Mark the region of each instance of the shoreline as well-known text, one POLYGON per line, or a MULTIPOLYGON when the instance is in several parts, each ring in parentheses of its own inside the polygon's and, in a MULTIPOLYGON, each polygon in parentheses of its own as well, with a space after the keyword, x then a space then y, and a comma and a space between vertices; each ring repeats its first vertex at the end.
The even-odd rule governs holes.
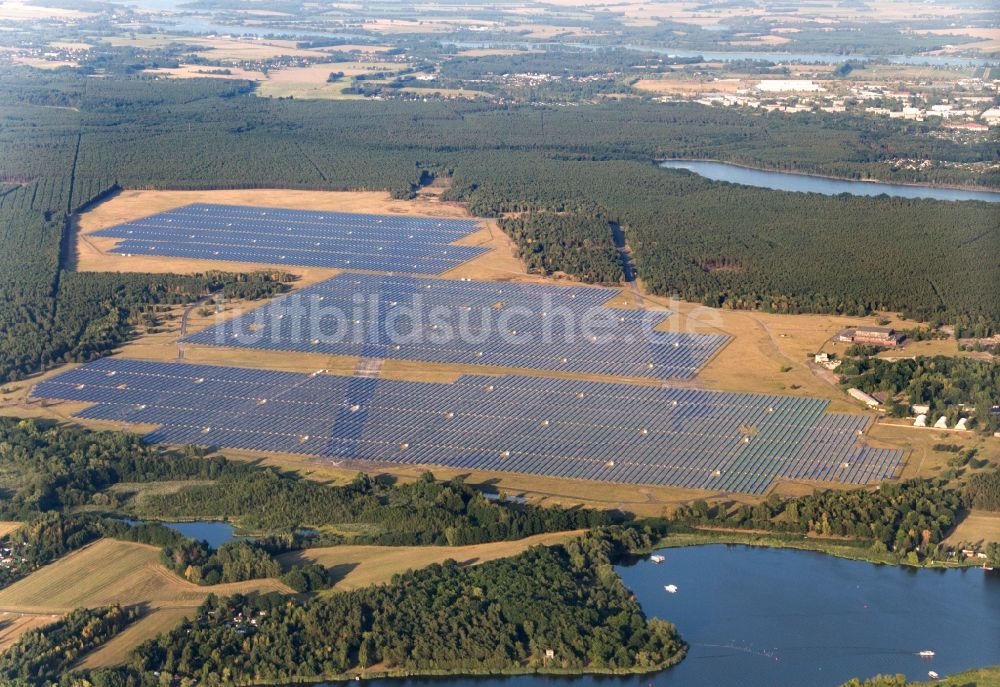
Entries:
MULTIPOLYGON (((942 184, 894 181, 879 179, 856 179, 828 174, 798 171, 775 168, 753 166, 745 163, 713 158, 671 158, 653 159, 658 168, 665 162, 703 162, 727 165, 751 171, 785 174, 835 181, 880 184, 913 188, 923 188, 931 190, 949 190, 979 193, 993 193, 1000 196, 1000 188, 987 186, 980 186, 957 184, 942 184)), ((945 202, 987 202, 971 199, 964 201, 942 201, 945 202)), ((704 178, 709 178, 691 170, 687 170, 704 178)), ((939 200, 931 198, 911 200, 939 200)), ((738 182, 723 182, 727 183, 740 183, 738 182)), ((709 179, 711 181, 722 181, 709 179)))
POLYGON ((632 669, 585 669, 533 668, 529 667, 489 671, 435 669, 419 670, 358 670, 331 676, 297 676, 291 680, 267 681, 257 681, 246 683, 236 683, 244 687, 274 687, 291 684, 299 684, 316 686, 328 683, 339 683, 362 680, 374 680, 412 678, 483 678, 512 677, 534 675, 579 677, 588 676, 653 676, 678 664, 686 657, 687 649, 686 643, 683 649, 669 660, 655 666, 645 666, 632 669))
POLYGON ((701 530, 692 528, 692 531, 672 533, 663 538, 651 550, 720 544, 806 551, 825 554, 838 558, 880 565, 907 567, 918 569, 959 570, 982 567, 980 562, 970 562, 966 559, 953 563, 945 561, 933 561, 914 566, 889 554, 878 554, 872 551, 869 543, 856 540, 833 540, 816 538, 794 533, 771 533, 765 534, 750 532, 701 530))

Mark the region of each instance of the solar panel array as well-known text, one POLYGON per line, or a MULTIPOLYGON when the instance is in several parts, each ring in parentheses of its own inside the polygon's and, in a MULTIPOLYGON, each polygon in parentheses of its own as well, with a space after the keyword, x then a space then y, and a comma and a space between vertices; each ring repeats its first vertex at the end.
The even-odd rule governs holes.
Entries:
POLYGON ((429 218, 204 204, 193 204, 94 232, 93 236, 124 239, 111 252, 123 254, 159 255, 172 257, 434 275, 445 272, 486 251, 485 247, 449 245, 455 241, 478 231, 480 227, 475 220, 429 218))
POLYGON ((183 339, 193 344, 426 361, 430 362, 522 368, 637 378, 690 378, 728 341, 727 336, 654 331, 670 313, 607 308, 602 305, 620 293, 617 289, 483 282, 353 274, 341 274, 183 339))
POLYGON ((634 484, 664 485, 757 494, 779 477, 867 484, 893 477, 903 457, 902 451, 865 447, 862 435, 869 421, 863 416, 826 414, 827 401, 807 398, 517 376, 464 376, 454 383, 444 384, 102 358, 37 385, 35 397, 96 403, 78 417, 159 425, 148 437, 150 441, 297 453, 311 456, 532 474, 634 484))

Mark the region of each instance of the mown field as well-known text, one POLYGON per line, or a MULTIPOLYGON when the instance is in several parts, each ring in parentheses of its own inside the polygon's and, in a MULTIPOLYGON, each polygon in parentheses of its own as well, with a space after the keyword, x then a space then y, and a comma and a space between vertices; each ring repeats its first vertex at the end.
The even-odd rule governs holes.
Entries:
POLYGON ((165 608, 153 610, 95 651, 85 656, 77 667, 81 669, 94 669, 111 667, 123 663, 131 651, 142 642, 174 629, 187 617, 193 614, 193 608, 165 608))
POLYGON ((118 603, 124 605, 143 605, 151 609, 168 608, 196 608, 210 592, 222 596, 255 591, 274 591, 290 593, 290 589, 275 580, 260 580, 203 587, 187 582, 165 568, 160 562, 159 548, 147 545, 103 539, 65 556, 0 591, 0 610, 10 612, 39 613, 64 613, 79 607, 96 607, 118 603))
POLYGON ((309 549, 284 555, 279 559, 285 567, 297 563, 316 562, 332 570, 333 574, 339 578, 333 589, 337 591, 347 591, 376 584, 388 583, 394 575, 453 559, 461 564, 474 565, 501 558, 516 555, 535 545, 555 545, 580 535, 582 531, 541 534, 514 541, 505 541, 458 547, 424 546, 410 547, 350 545, 309 549))

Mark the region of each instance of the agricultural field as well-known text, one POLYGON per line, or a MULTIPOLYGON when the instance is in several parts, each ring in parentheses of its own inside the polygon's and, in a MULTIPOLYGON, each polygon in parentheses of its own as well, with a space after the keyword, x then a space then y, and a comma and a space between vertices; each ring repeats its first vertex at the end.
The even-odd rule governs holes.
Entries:
POLYGON ((946 544, 957 545, 961 543, 1000 542, 1000 513, 973 510, 962 519, 945 541, 946 544))
POLYGON ((281 97, 335 99, 360 97, 343 93, 343 89, 350 84, 351 77, 378 73, 395 74, 405 67, 404 64, 388 62, 328 62, 299 67, 294 67, 272 70, 263 78, 256 79, 259 84, 255 92, 262 97, 281 97), (339 73, 343 75, 337 82, 327 82, 332 73, 339 73))
POLYGON ((18 641, 22 634, 30 630, 45 626, 57 620, 62 614, 27 614, 6 612, 0 611, 0 652, 5 651, 18 641))
POLYGON ((452 547, 431 546, 405 547, 350 545, 308 549, 283 556, 279 559, 286 567, 294 564, 314 562, 331 569, 337 580, 333 591, 345 591, 389 582, 394 575, 451 559, 463 565, 474 565, 504 557, 514 556, 533 546, 542 545, 549 546, 562 543, 580 535, 583 531, 574 531, 537 535, 514 541, 505 541, 476 545, 452 547))
POLYGON ((95 651, 88 654, 78 663, 77 669, 95 669, 111 667, 123 663, 134 648, 146 641, 174 629, 193 614, 194 608, 159 608, 149 612, 95 651))
POLYGON ((182 579, 161 564, 159 548, 130 542, 102 539, 63 557, 0 591, 0 610, 15 613, 61 614, 79 607, 95 607, 118 603, 124 605, 141 605, 150 609, 197 607, 209 593, 224 595, 254 591, 274 591, 289 593, 289 589, 276 580, 259 580, 210 586, 198 586, 182 579))

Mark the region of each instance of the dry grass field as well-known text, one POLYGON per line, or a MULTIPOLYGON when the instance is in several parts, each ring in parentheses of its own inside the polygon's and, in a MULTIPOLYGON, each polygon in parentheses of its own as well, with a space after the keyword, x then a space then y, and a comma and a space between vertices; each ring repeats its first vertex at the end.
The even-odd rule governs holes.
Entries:
POLYGON ((282 564, 288 566, 298 563, 315 562, 328 567, 340 578, 333 589, 337 591, 346 591, 389 582, 393 575, 452 559, 464 565, 472 565, 518 554, 535 545, 552 545, 564 542, 581 534, 583 530, 577 531, 541 534, 520 540, 456 547, 422 546, 418 547, 370 546, 359 546, 351 545, 310 549, 281 556, 282 564))
POLYGON ((0 537, 4 537, 6 536, 20 527, 22 523, 17 521, 0 521, 0 537))
POLYGON ((394 74, 402 69, 404 65, 390 62, 329 62, 300 67, 293 67, 272 71, 260 79, 256 94, 262 97, 293 97, 299 99, 355 99, 361 97, 344 93, 343 89, 350 83, 350 77, 377 72, 386 72, 394 74), (344 73, 344 78, 334 83, 327 83, 328 76, 334 72, 344 73))
POLYGON ((115 603, 141 606, 145 614, 141 619, 95 653, 84 657, 81 665, 92 668, 112 665, 121 661, 134 646, 176 626, 184 616, 198 607, 210 592, 221 596, 258 591, 292 593, 290 589, 276 580, 267 579, 202 587, 183 580, 160 564, 158 547, 121 541, 102 539, 63 557, 0 591, 0 623, 10 617, 11 625, 0 625, 0 650, 10 645, 25 631, 54 621, 64 614, 78 607, 99 607, 115 603))
POLYGON ((875 324, 877 318, 853 318, 831 315, 788 315, 710 308, 686 302, 646 296, 647 303, 665 307, 674 313, 663 326, 672 331, 728 334, 731 338, 730 343, 714 357, 692 382, 696 387, 725 390, 812 396, 831 400, 831 410, 861 412, 863 408, 844 394, 830 381, 830 377, 817 372, 811 364, 812 354, 823 350, 829 339, 846 326, 863 323, 875 324))
POLYGON ((156 77, 180 79, 203 78, 228 79, 243 79, 257 81, 266 79, 267 75, 262 72, 248 70, 233 66, 224 69, 230 73, 219 73, 223 68, 191 64, 182 64, 177 67, 166 67, 143 70, 143 73, 156 77))
POLYGON ((957 454, 950 452, 935 451, 932 447, 936 444, 955 444, 963 448, 976 448, 976 459, 987 459, 1000 466, 1000 442, 993 438, 969 431, 942 430, 930 428, 914 428, 911 420, 882 419, 869 433, 870 439, 879 445, 905 449, 910 453, 901 478, 924 477, 934 476, 947 469, 947 462, 957 454))
POLYGON ((90 670, 110 667, 124 663, 130 652, 140 644, 159 635, 170 631, 180 625, 182 621, 192 613, 192 608, 168 608, 154 610, 144 615, 137 621, 95 651, 85 655, 76 667, 90 670))
POLYGON ((738 90, 750 87, 743 80, 734 78, 695 80, 688 78, 648 78, 638 80, 634 85, 635 89, 660 95, 682 95, 687 96, 704 93, 722 93, 735 94, 738 90))
POLYGON ((406 87, 399 89, 400 92, 426 96, 439 95, 446 98, 466 98, 473 99, 481 97, 489 97, 492 95, 484 91, 470 90, 460 88, 458 89, 425 87, 406 87))
POLYGON ((0 612, 0 653, 5 651, 18 641, 23 634, 29 630, 45 626, 59 619, 60 614, 24 614, 0 612))
POLYGON ((944 36, 971 37, 981 39, 975 42, 958 45, 939 51, 945 53, 955 52, 961 50, 975 50, 985 52, 993 52, 1000 51, 1000 28, 990 27, 949 27, 951 28, 915 30, 914 33, 929 34, 944 36))
POLYGON ((533 504, 565 507, 586 506, 604 509, 617 509, 643 516, 658 516, 671 513, 678 506, 703 498, 711 501, 721 499, 753 503, 761 498, 745 495, 707 492, 702 490, 646 485, 622 484, 478 470, 396 464, 372 464, 346 460, 322 459, 294 454, 224 449, 220 453, 233 459, 253 461, 297 473, 304 477, 329 484, 346 484, 361 471, 376 475, 381 474, 390 475, 402 482, 416 481, 423 472, 430 471, 439 479, 448 480, 460 476, 471 485, 524 498, 533 504))
POLYGON ((0 612, 63 614, 79 607, 96 607, 117 603, 124 605, 142 605, 150 609, 197 607, 210 592, 222 596, 253 591, 292 592, 277 580, 259 580, 210 586, 199 586, 183 580, 160 564, 158 547, 106 539, 102 539, 63 557, 0 591, 0 612))
POLYGON ((64 67, 79 67, 79 63, 71 60, 61 60, 37 58, 22 56, 15 56, 13 59, 14 62, 39 69, 56 69, 64 67))
POLYGON ((164 47, 174 43, 202 47, 198 53, 211 59, 240 61, 244 60, 265 59, 283 56, 298 57, 323 58, 328 56, 328 52, 318 49, 309 49, 297 48, 296 41, 290 40, 251 38, 181 36, 166 34, 138 34, 134 36, 108 36, 104 41, 114 46, 129 46, 149 48, 164 47))
POLYGON ((963 519, 945 541, 946 544, 955 545, 962 543, 975 543, 1000 542, 1000 513, 973 510, 963 519))

